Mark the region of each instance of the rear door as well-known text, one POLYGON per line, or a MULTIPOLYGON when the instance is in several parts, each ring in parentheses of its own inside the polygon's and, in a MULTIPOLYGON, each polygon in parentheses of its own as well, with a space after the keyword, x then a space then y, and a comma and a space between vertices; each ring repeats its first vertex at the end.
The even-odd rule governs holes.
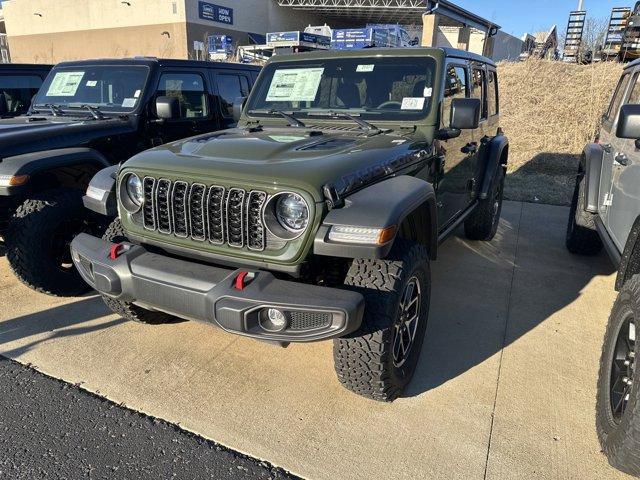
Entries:
MULTIPOLYGON (((614 141, 613 158, 611 170, 611 206, 608 211, 607 224, 611 235, 619 250, 623 251, 625 244, 634 222, 640 213, 640 203, 637 192, 640 187, 640 150, 636 148, 634 139, 622 139, 616 138, 614 141)), ((629 92, 623 104, 640 104, 640 77, 637 72, 630 80, 629 92)))
POLYGON ((156 96, 166 96, 179 98, 180 114, 179 118, 166 121, 158 125, 158 133, 163 144, 168 142, 215 130, 219 127, 209 93, 211 91, 206 70, 192 69, 167 69, 160 72, 156 96))
POLYGON ((615 91, 609 106, 603 117, 600 133, 600 141, 604 150, 601 172, 598 205, 598 213, 611 235, 609 216, 611 210, 613 206, 613 193, 612 189, 613 173, 617 169, 614 163, 614 157, 622 152, 625 147, 625 141, 616 137, 615 132, 617 125, 618 113, 626 97, 632 78, 631 72, 627 72, 621 78, 615 91))
POLYGON ((252 83, 250 72, 241 70, 221 69, 216 71, 214 76, 217 93, 217 107, 221 120, 222 128, 226 128, 235 127, 236 122, 233 117, 233 104, 236 99, 240 97, 248 97, 252 83))

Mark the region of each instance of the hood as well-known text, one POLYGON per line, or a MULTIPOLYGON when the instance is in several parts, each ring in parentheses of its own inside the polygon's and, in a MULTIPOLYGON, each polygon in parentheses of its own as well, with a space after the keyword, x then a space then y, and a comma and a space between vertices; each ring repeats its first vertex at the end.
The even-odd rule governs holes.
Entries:
POLYGON ((87 117, 28 115, 7 119, 0 120, 0 159, 21 154, 45 150, 83 145, 98 137, 111 133, 115 134, 130 130, 129 121, 116 117, 108 117, 102 120, 96 120, 87 117))
POLYGON ((337 187, 358 177, 392 173, 388 169, 416 161, 424 150, 426 144, 414 142, 410 137, 393 132, 368 135, 359 130, 347 131, 336 129, 316 130, 312 128, 276 127, 266 127, 258 131, 234 129, 175 142, 146 151, 133 157, 125 163, 124 168, 157 174, 165 173, 176 178, 206 178, 258 184, 301 188, 313 195, 318 202, 322 200, 322 187, 330 183, 337 187))

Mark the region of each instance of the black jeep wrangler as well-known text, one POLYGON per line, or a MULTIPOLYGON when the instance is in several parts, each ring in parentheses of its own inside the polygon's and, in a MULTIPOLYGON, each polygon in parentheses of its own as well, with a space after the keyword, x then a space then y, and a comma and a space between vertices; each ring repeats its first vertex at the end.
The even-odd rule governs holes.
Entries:
POLYGON ((8 118, 27 113, 33 96, 37 93, 47 75, 52 68, 50 65, 30 64, 0 64, 0 118, 8 118))
POLYGON ((387 402, 399 396, 416 369, 427 325, 431 283, 429 262, 437 257, 439 243, 463 225, 468 239, 489 241, 495 236, 499 221, 509 144, 499 127, 497 75, 495 65, 489 59, 458 50, 414 48, 311 53, 273 57, 263 70, 246 104, 238 128, 176 142, 138 154, 120 166, 115 178, 99 173, 89 187, 94 211, 115 213, 116 198, 119 217, 102 238, 82 233, 72 243, 72 259, 87 282, 102 294, 108 306, 126 319, 149 323, 168 321, 174 316, 212 323, 229 332, 281 344, 333 339, 335 367, 341 384, 361 395, 387 402))
POLYGON ((75 295, 87 290, 87 286, 74 267, 69 254, 69 242, 80 232, 100 232, 105 217, 96 217, 83 207, 82 196, 95 172, 120 162, 145 149, 182 138, 235 126, 232 106, 235 98, 247 95, 259 71, 259 67, 220 63, 144 58, 114 60, 94 60, 59 64, 53 69, 36 95, 27 114, 11 119, 0 120, 0 233, 6 244, 8 260, 13 271, 22 282, 39 291, 55 295, 75 295))

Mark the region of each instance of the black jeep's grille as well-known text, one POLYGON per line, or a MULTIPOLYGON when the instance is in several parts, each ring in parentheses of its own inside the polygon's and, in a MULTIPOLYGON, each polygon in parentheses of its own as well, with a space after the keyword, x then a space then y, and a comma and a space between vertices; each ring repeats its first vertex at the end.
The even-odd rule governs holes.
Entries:
POLYGON ((198 183, 190 184, 183 181, 174 181, 145 177, 143 182, 145 203, 143 209, 143 224, 146 229, 183 238, 191 237, 195 241, 207 241, 219 245, 226 244, 230 246, 240 248, 245 246, 252 250, 263 251, 266 245, 265 227, 262 218, 262 208, 267 198, 267 193, 259 191, 248 191, 238 188, 226 188, 219 186, 207 186, 198 183))

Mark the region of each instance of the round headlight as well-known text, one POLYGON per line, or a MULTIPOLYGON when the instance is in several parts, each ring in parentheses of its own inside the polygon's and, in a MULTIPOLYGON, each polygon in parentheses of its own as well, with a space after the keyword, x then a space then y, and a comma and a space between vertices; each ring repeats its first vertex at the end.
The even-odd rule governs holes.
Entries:
POLYGON ((127 194, 132 202, 137 206, 141 206, 144 200, 144 195, 143 190, 142 183, 140 179, 137 175, 133 174, 129 174, 126 180, 126 190, 127 194))
POLYGON ((300 195, 293 193, 287 193, 279 196, 277 200, 275 211, 278 222, 287 230, 294 232, 299 232, 303 230, 307 227, 309 219, 309 210, 305 201, 300 195))

